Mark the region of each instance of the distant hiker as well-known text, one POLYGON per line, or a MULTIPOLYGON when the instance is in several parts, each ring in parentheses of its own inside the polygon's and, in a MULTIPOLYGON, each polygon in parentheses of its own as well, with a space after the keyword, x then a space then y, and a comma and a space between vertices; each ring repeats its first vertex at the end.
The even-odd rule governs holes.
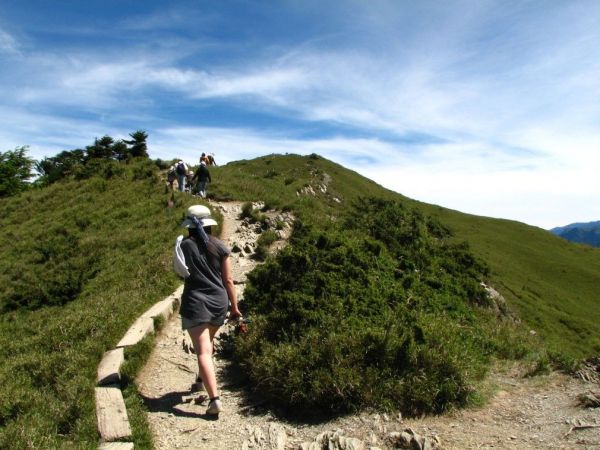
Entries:
POLYGON ((185 187, 186 176, 188 171, 188 167, 187 166, 183 160, 179 160, 176 164, 175 167, 178 183, 178 189, 181 193, 182 192, 184 191, 185 187))
POLYGON ((173 164, 169 169, 167 173, 167 179, 170 189, 173 190, 173 184, 177 176, 176 169, 176 164, 173 164))
POLYGON ((187 172, 186 177, 186 186, 185 190, 191 194, 193 194, 193 182, 194 172, 191 170, 187 172))
POLYGON ((210 173, 205 162, 201 161, 199 167, 194 175, 192 181, 197 180, 197 186, 196 191, 202 198, 206 198, 207 193, 206 192, 208 182, 212 182, 210 173))
POLYGON ((216 166, 216 163, 214 158, 214 154, 212 153, 210 153, 207 157, 208 162, 207 165, 212 166, 216 166))
POLYGON ((205 414, 216 415, 223 410, 219 396, 213 362, 213 339, 218 329, 224 322, 229 308, 229 320, 241 320, 241 314, 238 308, 236 292, 233 279, 230 255, 231 251, 223 242, 211 235, 211 226, 217 225, 216 221, 210 217, 210 210, 201 204, 188 207, 182 226, 188 228, 189 238, 178 237, 175 248, 174 270, 185 278, 180 310, 182 321, 182 328, 189 333, 198 359, 199 375, 196 382, 203 382, 210 400, 205 414))
POLYGON ((200 159, 200 163, 204 162, 207 165, 209 165, 209 159, 204 152, 203 154, 202 152, 200 159))

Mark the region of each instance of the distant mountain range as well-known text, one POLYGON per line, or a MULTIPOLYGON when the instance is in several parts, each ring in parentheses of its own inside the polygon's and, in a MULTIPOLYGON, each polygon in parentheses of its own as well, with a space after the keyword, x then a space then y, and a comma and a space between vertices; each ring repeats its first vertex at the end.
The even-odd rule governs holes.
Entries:
POLYGON ((595 222, 581 223, 575 223, 561 227, 557 227, 549 230, 554 234, 570 241, 587 244, 596 247, 600 247, 600 221, 593 221, 595 222))

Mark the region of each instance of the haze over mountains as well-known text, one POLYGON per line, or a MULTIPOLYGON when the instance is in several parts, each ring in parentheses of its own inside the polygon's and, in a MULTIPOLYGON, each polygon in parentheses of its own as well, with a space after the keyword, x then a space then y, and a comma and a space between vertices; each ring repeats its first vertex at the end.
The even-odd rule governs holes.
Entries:
POLYGON ((575 223, 560 227, 556 227, 550 230, 550 232, 567 240, 574 242, 586 244, 597 247, 600 247, 600 221, 593 221, 595 222, 581 223, 575 223))

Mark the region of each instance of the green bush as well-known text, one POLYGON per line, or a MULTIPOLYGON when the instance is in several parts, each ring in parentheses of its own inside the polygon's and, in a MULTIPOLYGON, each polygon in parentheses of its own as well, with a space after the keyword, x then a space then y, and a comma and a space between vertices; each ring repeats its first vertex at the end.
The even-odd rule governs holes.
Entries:
POLYGON ((270 245, 277 240, 277 235, 274 231, 270 230, 266 230, 260 235, 257 241, 257 247, 254 254, 255 258, 259 260, 263 260, 268 256, 270 245))
POLYGON ((251 218, 254 210, 252 202, 245 202, 242 206, 240 216, 241 219, 247 218, 251 218))
POLYGON ((318 232, 299 224, 289 246, 250 275, 244 305, 256 319, 249 334, 238 337, 236 352, 253 385, 273 404, 298 412, 342 413, 368 407, 400 410, 407 414, 435 413, 467 404, 473 393, 473 383, 484 375, 494 351, 494 337, 479 325, 478 315, 489 314, 479 307, 485 295, 479 283, 486 277, 486 267, 470 254, 466 246, 449 242, 450 234, 445 228, 396 202, 369 199, 360 201, 339 228, 318 232))
POLYGON ((249 218, 250 223, 260 223, 264 226, 266 226, 266 222, 267 216, 261 214, 259 210, 254 208, 252 202, 247 202, 242 205, 240 216, 241 219, 249 218))

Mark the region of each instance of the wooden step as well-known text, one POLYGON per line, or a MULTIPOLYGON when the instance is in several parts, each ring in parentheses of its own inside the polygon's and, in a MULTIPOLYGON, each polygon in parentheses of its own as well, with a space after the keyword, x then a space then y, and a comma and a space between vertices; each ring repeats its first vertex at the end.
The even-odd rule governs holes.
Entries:
POLYGON ((120 368, 124 361, 124 352, 123 348, 116 348, 118 349, 111 350, 105 353, 97 369, 97 384, 100 385, 114 384, 120 382, 120 368))
POLYGON ((109 442, 128 437, 132 434, 122 393, 118 386, 111 386, 107 387, 99 387, 95 388, 97 422, 98 424, 98 430, 102 441, 109 442))
POLYGON ((133 346, 140 342, 143 338, 150 334, 154 332, 154 320, 150 317, 139 317, 129 329, 121 340, 117 345, 117 347, 126 347, 133 346))

